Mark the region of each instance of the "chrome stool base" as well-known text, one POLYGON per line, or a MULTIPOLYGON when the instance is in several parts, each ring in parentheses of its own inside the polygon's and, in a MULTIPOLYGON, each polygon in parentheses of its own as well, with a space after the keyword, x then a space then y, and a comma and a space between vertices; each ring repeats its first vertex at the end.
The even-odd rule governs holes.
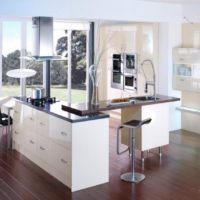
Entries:
POLYGON ((145 179, 145 175, 140 173, 134 172, 135 173, 131 172, 126 173, 122 174, 120 178, 121 178, 121 180, 129 182, 133 182, 138 183, 145 179))

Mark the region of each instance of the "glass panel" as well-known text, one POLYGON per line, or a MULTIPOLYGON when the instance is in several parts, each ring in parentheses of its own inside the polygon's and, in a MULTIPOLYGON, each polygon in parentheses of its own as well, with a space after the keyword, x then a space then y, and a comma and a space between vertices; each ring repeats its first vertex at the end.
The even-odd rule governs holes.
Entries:
POLYGON ((20 68, 20 59, 21 39, 21 23, 19 22, 5 21, 3 23, 3 35, 2 62, 2 92, 3 96, 19 96, 20 92, 20 79, 16 78, 11 78, 6 75, 7 71, 14 69, 20 68))
MULTIPOLYGON (((67 99, 68 90, 67 83, 68 77, 67 68, 68 64, 66 59, 65 61, 52 61, 51 64, 51 96, 54 97, 55 97, 60 100, 66 101, 67 99)), ((66 23, 62 22, 54 22, 54 43, 53 41, 54 47, 54 54, 56 55, 60 55, 64 57, 66 57, 68 56, 67 47, 68 43, 67 38, 66 23)))
POLYGON ((51 96, 54 97, 55 97, 60 100, 66 101, 67 99, 67 76, 68 78, 67 69, 67 61, 52 61, 51 64, 51 96))
POLYGON ((72 71, 71 77, 72 85, 72 89, 71 100, 73 103, 76 102, 84 102, 86 99, 86 31, 73 30, 72 33, 71 37, 72 41, 71 46, 72 44, 72 61, 71 59, 72 71))
POLYGON ((192 65, 188 64, 174 64, 174 73, 175 75, 186 76, 192 76, 192 65))
MULTIPOLYGON (((32 88, 39 87, 43 87, 43 64, 42 62, 38 62, 33 60, 26 60, 25 63, 26 68, 33 69, 37 72, 35 76, 28 78, 26 78, 26 95, 27 97, 32 96, 32 88)), ((27 56, 31 56, 32 55, 33 43, 32 44, 33 38, 32 24, 31 22, 27 22, 27 49, 26 54, 27 56)))

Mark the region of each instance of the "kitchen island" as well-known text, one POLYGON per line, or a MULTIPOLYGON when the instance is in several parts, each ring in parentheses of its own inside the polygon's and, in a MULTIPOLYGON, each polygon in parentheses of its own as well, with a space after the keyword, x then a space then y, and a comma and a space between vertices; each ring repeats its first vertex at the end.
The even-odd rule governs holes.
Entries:
MULTIPOLYGON (((48 103, 41 107, 31 105, 26 99, 20 98, 16 98, 13 120, 13 148, 21 153, 40 167, 55 177, 69 187, 71 191, 75 191, 100 184, 105 183, 109 181, 109 115, 100 112, 116 109, 122 109, 122 122, 134 118, 142 119, 148 117, 152 117, 152 122, 141 129, 141 133, 137 142, 137 147, 142 151, 147 148, 151 148, 164 145, 168 143, 169 134, 168 123, 168 103, 181 100, 179 98, 157 95, 157 100, 144 100, 132 98, 126 103, 113 103, 110 101, 101 101, 99 105, 95 106, 88 103, 74 104, 70 105, 65 102, 57 102, 52 104, 48 103)), ((127 137, 125 132, 122 138, 122 142, 126 144, 127 137)))
POLYGON ((22 154, 70 188, 72 192, 89 187, 108 182, 109 180, 109 115, 101 113, 97 113, 91 116, 83 116, 81 117, 61 110, 62 101, 51 104, 47 102, 44 107, 39 107, 31 105, 26 98, 16 98, 15 103, 13 119, 13 148, 22 154))

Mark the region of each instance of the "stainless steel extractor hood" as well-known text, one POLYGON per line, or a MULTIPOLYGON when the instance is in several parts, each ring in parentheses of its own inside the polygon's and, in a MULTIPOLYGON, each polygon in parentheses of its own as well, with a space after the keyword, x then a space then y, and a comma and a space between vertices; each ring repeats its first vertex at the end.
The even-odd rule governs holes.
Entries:
POLYGON ((39 61, 52 60, 62 60, 67 59, 57 55, 53 55, 53 18, 51 17, 33 17, 32 20, 33 38, 33 43, 32 58, 39 61))

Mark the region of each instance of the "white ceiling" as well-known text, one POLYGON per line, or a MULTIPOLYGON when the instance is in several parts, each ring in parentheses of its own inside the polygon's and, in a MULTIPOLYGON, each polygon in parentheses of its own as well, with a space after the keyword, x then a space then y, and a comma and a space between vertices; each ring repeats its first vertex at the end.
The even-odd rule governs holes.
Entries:
POLYGON ((180 4, 189 4, 200 3, 200 0, 136 0, 138 1, 142 1, 157 2, 171 3, 180 4))

